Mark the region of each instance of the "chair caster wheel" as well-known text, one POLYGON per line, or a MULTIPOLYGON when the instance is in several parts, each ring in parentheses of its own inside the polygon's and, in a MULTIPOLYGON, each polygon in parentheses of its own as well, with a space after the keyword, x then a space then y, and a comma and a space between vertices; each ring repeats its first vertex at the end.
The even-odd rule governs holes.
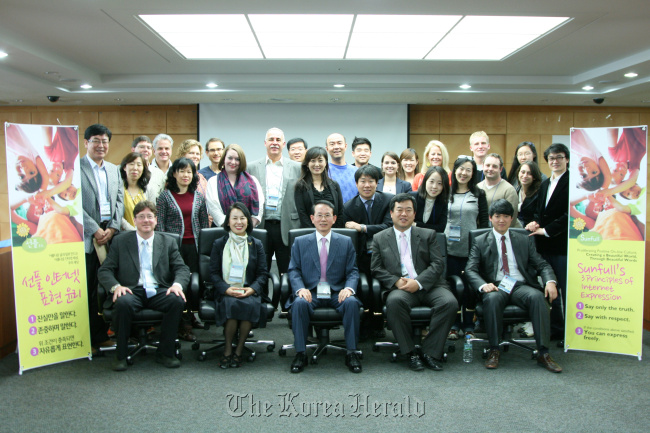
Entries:
POLYGON ((175 355, 175 356, 178 360, 182 360, 183 356, 182 353, 178 352, 175 355))
POLYGON ((447 353, 444 353, 442 358, 442 362, 445 363, 448 361, 448 357, 447 353))
POLYGON ((398 358, 397 353, 393 353, 392 352, 391 357, 389 361, 393 363, 395 363, 396 362, 398 358))
POLYGON ((131 357, 127 357, 126 360, 127 365, 132 366, 133 364, 134 363, 132 358, 131 357))
POLYGON ((379 352, 379 348, 380 347, 376 346, 373 345, 372 347, 372 351, 375 352, 379 352))
POLYGON ((487 359, 488 353, 487 349, 483 349, 482 356, 483 359, 487 359))
POLYGON ((200 346, 200 343, 198 342, 194 342, 191 347, 192 350, 194 351, 199 350, 200 346))
POLYGON ((358 351, 357 353, 360 360, 363 360, 364 359, 363 354, 363 352, 362 351, 358 351))
POLYGON ((281 347, 278 352, 279 356, 283 357, 286 356, 286 349, 282 349, 281 347))
POLYGON ((312 357, 311 362, 312 365, 317 365, 318 363, 318 359, 314 357, 312 357))
POLYGON ((273 352, 275 348, 275 346, 273 343, 272 345, 268 345, 266 349, 268 353, 269 352, 273 352))
POLYGON ((256 358, 255 355, 249 355, 247 359, 248 362, 250 363, 254 362, 256 358))
POLYGON ((201 362, 205 361, 206 359, 206 355, 204 354, 200 354, 199 356, 198 354, 197 360, 201 362))
POLYGON ((536 360, 538 356, 538 352, 536 351, 534 351, 531 356, 532 361, 533 360, 536 360))
POLYGON ((509 350, 509 345, 506 345, 502 347, 503 351, 504 352, 508 352, 509 350))
POLYGON ((455 351, 455 345, 449 345, 448 348, 448 353, 454 353, 455 351))
POLYGON ((176 349, 180 349, 181 348, 181 344, 180 341, 177 340, 175 343, 175 347, 176 349))

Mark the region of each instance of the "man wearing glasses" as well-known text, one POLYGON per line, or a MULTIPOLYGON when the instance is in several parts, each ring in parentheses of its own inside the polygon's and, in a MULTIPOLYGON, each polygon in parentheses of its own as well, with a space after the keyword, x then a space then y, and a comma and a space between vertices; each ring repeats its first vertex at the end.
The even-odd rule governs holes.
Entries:
POLYGON ((222 157, 223 152, 225 147, 223 141, 218 138, 210 138, 206 143, 205 147, 207 151, 205 151, 210 161, 210 165, 203 168, 198 172, 205 177, 206 181, 207 180, 219 173, 218 165, 222 157))
POLYGON ((86 129, 84 135, 84 144, 87 150, 85 157, 81 158, 80 165, 82 176, 82 194, 87 287, 88 295, 92 353, 97 353, 98 346, 108 347, 113 343, 108 339, 106 325, 98 314, 97 287, 97 271, 100 265, 100 260, 98 254, 104 257, 110 240, 119 229, 124 211, 123 198, 123 183, 117 166, 104 160, 109 150, 109 145, 112 134, 108 128, 100 124, 93 124, 86 129))
MULTIPOLYGON (((544 153, 544 158, 548 163, 552 173, 551 177, 543 181, 539 190, 538 206, 534 216, 534 220, 525 227, 536 236, 537 250, 551 266, 556 276, 562 296, 555 299, 552 305, 551 316, 551 339, 564 340, 564 319, 563 315, 566 297, 567 259, 569 191, 569 174, 567 170, 570 156, 569 150, 564 144, 554 143, 544 153)), ((558 345, 563 345, 562 341, 558 345)))

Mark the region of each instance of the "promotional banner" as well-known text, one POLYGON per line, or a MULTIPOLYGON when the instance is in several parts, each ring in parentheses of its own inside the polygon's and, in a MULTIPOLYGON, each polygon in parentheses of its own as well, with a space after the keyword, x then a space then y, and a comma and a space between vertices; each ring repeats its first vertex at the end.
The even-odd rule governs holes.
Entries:
POLYGON ((83 235, 83 213, 81 201, 78 137, 78 126, 28 125, 5 123, 9 199, 11 223, 13 269, 20 373, 26 369, 91 356, 83 235))
POLYGON ((585 350, 632 355, 641 359, 642 351, 645 244, 647 163, 646 159, 647 137, 647 126, 629 127, 572 129, 570 153, 570 196, 568 274, 565 349, 585 350))

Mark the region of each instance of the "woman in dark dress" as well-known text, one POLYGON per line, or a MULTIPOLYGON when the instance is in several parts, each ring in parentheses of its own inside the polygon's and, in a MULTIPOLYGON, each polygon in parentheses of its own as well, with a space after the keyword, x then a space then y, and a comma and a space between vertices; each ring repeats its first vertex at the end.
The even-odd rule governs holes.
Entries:
POLYGON ((251 214, 243 203, 236 202, 228 209, 223 228, 229 233, 214 242, 211 254, 210 271, 215 293, 216 326, 224 325, 225 342, 224 353, 219 362, 221 368, 240 367, 242 363, 242 354, 245 343, 253 324, 266 321, 266 315, 262 313, 262 301, 269 302, 265 289, 268 283, 268 273, 266 263, 266 256, 261 242, 249 235, 253 229, 251 214), (239 339, 233 354, 232 342, 239 329, 239 339))
POLYGON ((294 195, 296 208, 299 215, 300 225, 301 228, 309 228, 314 227, 310 217, 312 207, 315 202, 321 200, 326 200, 334 205, 334 215, 338 218, 332 227, 343 227, 344 222, 343 217, 343 209, 344 205, 340 187, 338 183, 330 178, 328 174, 328 154, 324 147, 312 147, 307 150, 305 157, 301 165, 301 173, 300 177, 295 184, 295 191, 294 195))
POLYGON ((432 229, 439 233, 444 233, 446 228, 447 220, 449 193, 450 187, 448 181, 448 174, 441 166, 431 166, 425 175, 422 182, 417 191, 411 192, 416 198, 417 209, 415 217, 416 226, 432 229))
POLYGON ((542 181, 542 175, 537 164, 532 161, 525 161, 520 166, 517 175, 520 187, 519 192, 519 209, 518 218, 524 228, 530 222, 534 220, 534 214, 537 207, 539 189, 542 181))

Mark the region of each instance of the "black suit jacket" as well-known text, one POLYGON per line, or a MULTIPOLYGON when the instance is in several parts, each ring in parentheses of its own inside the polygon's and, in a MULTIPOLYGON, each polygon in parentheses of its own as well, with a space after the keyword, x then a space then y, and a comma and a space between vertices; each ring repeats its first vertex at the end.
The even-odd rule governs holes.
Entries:
POLYGON ((365 206, 359 195, 345 203, 343 215, 344 222, 351 221, 361 224, 365 224, 367 229, 366 233, 360 232, 358 236, 357 255, 365 254, 367 250, 367 242, 372 239, 375 234, 393 225, 389 210, 390 201, 394 195, 376 191, 373 204, 371 210, 371 217, 369 221, 365 206))
MULTIPOLYGON (((266 262, 266 255, 261 241, 248 235, 248 261, 243 287, 251 287, 264 302, 270 303, 271 301, 266 294, 268 283, 268 274, 266 262)), ((217 301, 223 296, 230 285, 225 282, 222 276, 223 251, 230 236, 226 235, 214 241, 210 259, 210 274, 213 282, 215 299, 217 301)))
POLYGON ((566 256, 568 244, 568 219, 569 197, 569 171, 567 170, 558 181, 558 183, 547 205, 546 204, 548 188, 550 184, 550 178, 542 182, 538 195, 537 211, 535 212, 534 219, 541 227, 545 229, 549 237, 540 235, 535 237, 536 239, 538 252, 546 254, 566 256))
MULTIPOLYGON (((140 262, 136 231, 128 231, 114 237, 106 259, 98 272, 98 281, 108 292, 116 283, 132 289, 138 285, 140 274, 140 262)), ((185 264, 181 256, 175 239, 157 231, 154 236, 152 261, 153 273, 158 283, 158 292, 167 290, 175 282, 179 282, 185 291, 189 283, 190 277, 189 269, 185 264)), ((109 307, 112 303, 112 295, 106 298, 105 307, 109 307)))
POLYGON ((518 214, 518 218, 522 224, 522 227, 524 227, 529 223, 534 220, 537 210, 538 202, 540 194, 539 190, 532 196, 526 196, 525 200, 521 205, 520 210, 518 214))
POLYGON ((410 192, 416 199, 416 204, 417 208, 415 218, 416 227, 428 228, 440 233, 444 233, 446 228, 448 211, 448 203, 441 200, 439 195, 434 202, 434 208, 427 221, 423 221, 424 209, 426 200, 421 197, 417 191, 410 192))
MULTIPOLYGON (((472 246, 465 270, 465 277, 472 289, 478 291, 481 286, 488 283, 498 284, 496 277, 499 260, 499 254, 493 229, 477 238, 472 246)), ((551 267, 536 251, 533 239, 528 235, 509 230, 514 255, 519 271, 524 278, 526 284, 539 290, 543 290, 538 282, 537 275, 541 275, 544 285, 550 280, 556 281, 556 277, 551 267)))
MULTIPOLYGON (((412 188, 411 183, 408 182, 398 178, 396 180, 396 194, 412 192, 412 188)), ((378 181, 377 186, 377 191, 382 191, 383 193, 384 182, 385 178, 382 178, 378 181)))
MULTIPOLYGON (((314 226, 310 220, 311 209, 314 203, 314 193, 311 185, 307 188, 300 188, 296 182, 294 195, 296 208, 299 215, 300 225, 301 228, 313 228, 314 226)), ((333 196, 334 213, 337 217, 337 220, 332 227, 338 228, 344 226, 343 211, 344 206, 341 189, 338 182, 332 180, 329 185, 329 188, 333 196)))

